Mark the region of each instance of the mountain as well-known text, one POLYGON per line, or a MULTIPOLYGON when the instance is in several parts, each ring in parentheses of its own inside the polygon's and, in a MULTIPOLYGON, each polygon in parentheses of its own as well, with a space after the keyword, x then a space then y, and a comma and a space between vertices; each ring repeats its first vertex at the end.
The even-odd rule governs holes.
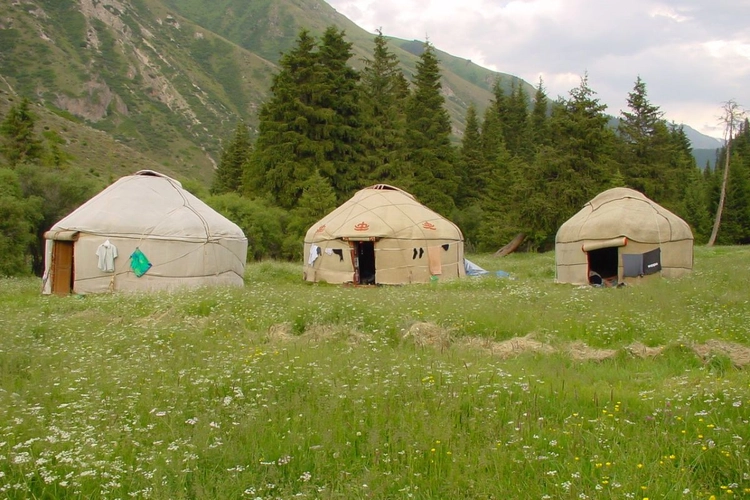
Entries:
MULTIPOLYGON (((16 0, 0 3, 0 115, 22 95, 41 105, 34 110, 45 130, 58 136, 58 142, 72 160, 99 175, 120 175, 145 165, 208 184, 221 152, 221 139, 232 137, 237 124, 241 119, 254 128, 260 106, 267 98, 279 55, 293 47, 300 29, 307 28, 316 38, 330 25, 344 30, 353 47, 352 65, 361 68, 363 58, 371 57, 374 35, 362 30, 322 0, 78 0, 16 0)), ((456 134, 461 132, 466 108, 473 101, 481 111, 491 99, 491 86, 498 76, 508 92, 513 82, 524 84, 531 95, 534 88, 510 75, 495 72, 437 50, 442 64, 444 91, 456 134)), ((422 42, 390 39, 390 49, 398 56, 407 75, 414 74, 422 42)))
POLYGON ((682 125, 683 129, 693 148, 698 149, 713 150, 720 149, 723 145, 723 141, 719 139, 705 135, 699 132, 687 125, 682 125))
MULTIPOLYGON (((146 167, 209 185, 221 152, 223 138, 231 138, 240 119, 255 128, 260 107, 267 98, 278 59, 295 44, 300 29, 304 27, 317 37, 330 25, 344 30, 353 47, 352 66, 362 68, 364 59, 371 57, 374 37, 321 0, 85 0, 9 0, 0 3, 0 118, 21 96, 30 98, 44 135, 53 138, 69 159, 93 174, 109 179, 146 167)), ((534 94, 533 86, 509 74, 495 72, 436 49, 443 77, 443 88, 456 139, 461 136, 466 109, 473 102, 481 114, 492 98, 491 87, 498 77, 508 95, 513 84, 524 86, 529 96, 534 94)), ((390 49, 399 59, 406 76, 414 75, 423 42, 389 38, 390 49)), ((693 144, 708 138, 691 130, 693 144)))

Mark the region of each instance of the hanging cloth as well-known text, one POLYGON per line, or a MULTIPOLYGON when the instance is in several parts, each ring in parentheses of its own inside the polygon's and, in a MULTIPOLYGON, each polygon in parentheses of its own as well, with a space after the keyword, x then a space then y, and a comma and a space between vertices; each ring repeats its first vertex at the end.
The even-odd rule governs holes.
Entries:
POLYGON ((114 272, 115 268, 114 261, 118 254, 117 249, 108 239, 98 247, 96 253, 98 260, 98 268, 104 272, 114 272))
POLYGON ((131 260, 130 265, 136 277, 141 277, 152 267, 151 263, 142 251, 137 247, 130 257, 131 260))

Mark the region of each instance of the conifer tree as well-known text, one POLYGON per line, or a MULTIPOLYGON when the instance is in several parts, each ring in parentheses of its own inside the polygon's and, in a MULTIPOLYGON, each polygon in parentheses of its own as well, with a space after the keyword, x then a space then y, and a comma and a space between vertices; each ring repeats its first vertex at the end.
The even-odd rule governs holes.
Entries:
POLYGON ((259 117, 259 131, 254 150, 243 176, 243 190, 246 194, 267 195, 280 206, 287 209, 294 207, 302 193, 304 184, 318 166, 325 162, 325 152, 316 140, 315 130, 320 128, 321 113, 319 109, 321 72, 315 52, 316 42, 307 30, 303 29, 299 33, 295 46, 281 57, 279 63, 280 71, 274 76, 271 88, 272 97, 262 106, 259 117))
POLYGON ((480 130, 480 126, 475 105, 471 103, 467 110, 465 128, 461 143, 459 158, 460 183, 456 198, 456 204, 458 208, 464 208, 480 200, 485 189, 487 182, 480 130))
POLYGON ((326 161, 319 166, 320 173, 328 178, 339 203, 347 199, 366 182, 365 176, 360 173, 362 155, 361 140, 361 118, 359 82, 360 76, 358 72, 347 64, 352 55, 352 43, 346 41, 344 31, 331 26, 326 29, 322 37, 317 55, 317 61, 321 68, 320 97, 319 107, 320 119, 313 138, 322 145, 326 161))
POLYGON ((406 103, 406 143, 411 181, 411 190, 418 200, 439 213, 450 214, 455 205, 454 200, 458 186, 458 178, 455 165, 455 151, 450 141, 451 124, 442 93, 441 78, 438 62, 434 49, 429 42, 425 42, 423 51, 417 63, 417 72, 414 83, 414 89, 406 103))
POLYGON ((222 154, 219 164, 215 173, 210 193, 215 195, 230 192, 241 192, 244 165, 249 160, 252 150, 252 146, 248 129, 244 122, 240 122, 237 127, 233 140, 227 145, 222 154))
POLYGON ((289 257, 297 259, 302 255, 305 232, 316 222, 332 211, 337 205, 336 195, 327 178, 323 177, 319 172, 315 171, 306 183, 298 205, 292 210, 287 230, 288 234, 284 242, 284 253, 289 257))
POLYGON ((41 158, 43 151, 42 144, 34 132, 35 118, 30 109, 30 101, 24 97, 18 104, 11 107, 6 116, 0 125, 0 134, 3 140, 0 149, 11 167, 24 162, 31 162, 41 158))
POLYGON ((378 29, 374 42, 373 59, 364 58, 361 76, 363 135, 363 163, 365 172, 371 181, 398 185, 402 182, 405 152, 404 143, 405 126, 404 103, 408 93, 408 83, 399 67, 399 61, 396 55, 389 51, 386 39, 378 29))
POLYGON ((639 75, 633 89, 628 95, 627 103, 630 111, 622 111, 618 129, 619 136, 624 141, 623 172, 627 185, 639 191, 657 202, 667 205, 674 201, 667 191, 670 187, 667 179, 670 175, 670 164, 675 153, 666 123, 663 119, 663 112, 648 100, 646 86, 639 75))
POLYGON ((511 154, 524 158, 528 158, 533 149, 531 141, 531 135, 529 125, 529 117, 528 106, 529 98, 521 83, 514 80, 511 93, 507 100, 507 112, 501 116, 506 147, 511 154))
POLYGON ((530 118, 530 131, 532 144, 537 147, 549 144, 549 117, 548 115, 549 101, 541 76, 534 97, 534 102, 530 118))
POLYGON ((616 150, 616 138, 613 131, 608 127, 608 118, 604 113, 606 106, 601 104, 588 84, 588 76, 584 75, 578 87, 571 90, 569 99, 559 99, 550 118, 551 145, 540 150, 525 175, 525 184, 516 186, 515 193, 521 193, 526 201, 519 204, 520 217, 533 246, 543 249, 551 248, 554 242, 554 235, 561 224, 576 212, 590 199, 610 184, 611 179, 619 166, 613 158, 616 150))
POLYGON ((281 57, 279 72, 274 78, 271 90, 274 96, 265 103, 260 112, 259 133, 254 152, 245 172, 245 193, 269 194, 274 202, 287 209, 296 206, 308 179, 316 170, 330 181, 339 201, 346 199, 359 185, 358 173, 360 124, 357 83, 358 73, 346 64, 351 55, 351 44, 344 40, 344 32, 330 27, 325 32, 319 45, 304 28, 300 33, 295 47, 281 57))

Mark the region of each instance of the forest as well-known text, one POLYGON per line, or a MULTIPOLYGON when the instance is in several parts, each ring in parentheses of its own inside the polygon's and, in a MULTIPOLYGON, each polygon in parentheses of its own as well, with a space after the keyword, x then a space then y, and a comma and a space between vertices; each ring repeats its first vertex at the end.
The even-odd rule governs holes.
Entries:
MULTIPOLYGON (((552 250, 557 228, 599 192, 618 185, 636 189, 689 222, 698 245, 708 243, 720 203, 721 216, 714 242, 725 245, 750 243, 750 127, 740 107, 729 101, 725 109, 726 145, 718 151, 715 166, 696 164, 689 141, 681 127, 667 121, 658 105, 649 102, 646 83, 638 76, 615 126, 585 74, 567 96, 550 100, 540 79, 533 97, 519 83, 506 92, 498 80, 493 87, 493 99, 481 112, 478 103, 469 105, 463 131, 454 130, 446 108, 439 62, 432 44, 425 42, 413 78, 403 73, 380 32, 374 37, 372 53, 359 71, 348 64, 354 54, 344 32, 331 26, 318 38, 301 29, 291 50, 283 54, 272 83, 270 98, 260 107, 257 131, 239 120, 233 137, 227 137, 211 186, 181 179, 184 186, 241 227, 248 238, 248 260, 276 259, 301 260, 304 233, 315 222, 360 189, 381 182, 409 191, 421 202, 460 226, 469 252, 494 252, 520 234, 525 235, 523 251, 540 252, 552 250)), ((0 121, 0 275, 41 274, 43 262, 43 234, 49 227, 105 186, 75 165, 75 158, 67 157, 54 130, 39 132, 29 98, 19 99, 0 121)))

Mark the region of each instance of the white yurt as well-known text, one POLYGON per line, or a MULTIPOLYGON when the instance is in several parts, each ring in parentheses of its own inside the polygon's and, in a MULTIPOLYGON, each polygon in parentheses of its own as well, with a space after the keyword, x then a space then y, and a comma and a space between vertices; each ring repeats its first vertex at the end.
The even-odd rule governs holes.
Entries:
POLYGON ((690 272, 693 266, 693 234, 688 224, 678 216, 633 189, 619 187, 607 190, 599 194, 559 228, 555 242, 556 282, 579 284, 596 283, 593 279, 619 283, 637 280, 649 276, 678 277, 690 272))
POLYGON ((178 181, 154 171, 144 170, 119 179, 54 225, 45 233, 46 247, 43 293, 67 294, 71 292, 81 294, 115 291, 156 290, 209 285, 242 285, 247 253, 247 239, 239 227, 184 189, 178 181))
POLYGON ((390 185, 379 184, 358 191, 354 196, 312 226, 306 234, 304 245, 304 279, 311 282, 350 283, 357 285, 422 283, 465 276, 463 235, 455 224, 418 202, 411 194, 390 185))

